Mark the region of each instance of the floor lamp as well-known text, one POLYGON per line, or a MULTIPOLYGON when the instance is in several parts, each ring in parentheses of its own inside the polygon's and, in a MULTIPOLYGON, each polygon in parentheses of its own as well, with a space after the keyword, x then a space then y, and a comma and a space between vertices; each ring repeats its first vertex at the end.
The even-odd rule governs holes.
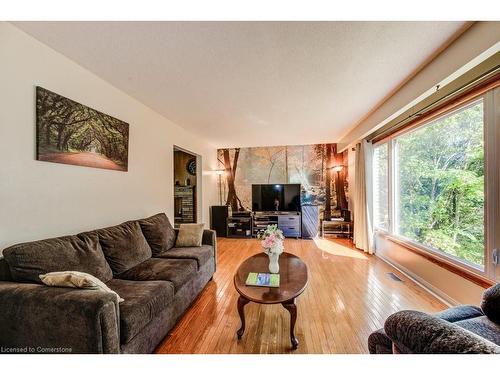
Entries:
POLYGON ((218 175, 218 179, 219 197, 219 205, 222 206, 222 175, 224 174, 225 170, 221 169, 220 170, 216 170, 216 174, 218 175))
MULTIPOLYGON (((342 165, 336 165, 330 168, 332 171, 337 173, 338 181, 340 181, 340 172, 343 170, 344 166, 342 165)), ((338 201, 337 202, 337 209, 339 208, 338 201)), ((338 189, 337 185, 336 188, 337 189, 338 189)))

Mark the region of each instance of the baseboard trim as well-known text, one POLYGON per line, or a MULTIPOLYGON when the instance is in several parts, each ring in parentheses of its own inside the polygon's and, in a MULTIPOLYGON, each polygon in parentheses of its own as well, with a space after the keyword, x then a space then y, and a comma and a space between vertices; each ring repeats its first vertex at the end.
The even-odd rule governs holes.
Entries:
POLYGON ((379 255, 376 251, 375 255, 383 261, 396 269, 414 282, 435 297, 448 306, 451 307, 461 304, 452 298, 442 291, 426 281, 403 266, 380 254, 379 255))

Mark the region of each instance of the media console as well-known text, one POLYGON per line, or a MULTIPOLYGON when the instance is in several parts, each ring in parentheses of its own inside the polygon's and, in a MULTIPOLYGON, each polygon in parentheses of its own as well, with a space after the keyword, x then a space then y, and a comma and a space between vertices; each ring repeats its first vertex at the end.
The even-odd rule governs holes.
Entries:
POLYGON ((281 211, 277 212, 271 211, 257 211, 253 213, 253 236, 256 237, 258 232, 265 229, 268 225, 277 224, 278 228, 282 231, 285 237, 292 237, 299 238, 302 236, 301 229, 301 211, 281 211))

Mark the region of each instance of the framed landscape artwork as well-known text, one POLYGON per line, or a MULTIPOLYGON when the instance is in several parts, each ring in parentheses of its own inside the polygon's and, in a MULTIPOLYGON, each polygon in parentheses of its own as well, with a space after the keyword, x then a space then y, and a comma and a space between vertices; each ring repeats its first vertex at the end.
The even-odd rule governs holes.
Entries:
POLYGON ((122 171, 128 171, 128 154, 129 124, 43 88, 36 86, 36 119, 37 141, 37 160, 122 171))

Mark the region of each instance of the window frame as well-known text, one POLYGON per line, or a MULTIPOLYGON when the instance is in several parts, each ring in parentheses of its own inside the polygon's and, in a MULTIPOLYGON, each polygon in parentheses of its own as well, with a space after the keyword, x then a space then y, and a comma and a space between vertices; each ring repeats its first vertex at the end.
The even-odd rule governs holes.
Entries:
MULTIPOLYGON (((387 228, 378 227, 374 224, 376 223, 375 216, 376 215, 375 211, 375 207, 373 207, 373 219, 374 231, 380 232, 386 234, 391 233, 391 225, 392 221, 391 214, 391 200, 392 195, 391 190, 392 190, 391 183, 391 164, 392 166, 391 159, 391 142, 385 141, 383 142, 377 143, 377 145, 372 148, 375 153, 375 149, 384 145, 387 145, 387 173, 388 195, 388 223, 387 228)), ((376 193, 374 188, 372 192, 373 198, 373 202, 375 202, 375 195, 376 193)), ((373 178, 375 175, 375 173, 372 173, 373 178)))
MULTIPOLYGON (((495 94, 496 101, 500 101, 500 88, 494 88, 452 105, 445 110, 416 122, 403 129, 392 134, 379 141, 373 143, 373 150, 385 144, 388 145, 388 196, 389 221, 388 230, 374 227, 374 232, 385 237, 390 240, 447 268, 450 267, 463 272, 465 277, 471 275, 478 278, 475 283, 488 285, 492 280, 500 279, 499 266, 494 265, 491 258, 492 250, 500 247, 500 235, 494 235, 500 228, 500 188, 498 183, 500 179, 499 163, 496 158, 500 155, 500 130, 497 125, 499 114, 495 112, 495 94), (467 107, 479 101, 483 103, 484 172, 484 265, 478 265, 397 234, 397 204, 398 200, 397 173, 397 150, 396 143, 398 138, 405 134, 418 130, 467 107)), ((372 219, 375 224, 375 210, 372 219)))

